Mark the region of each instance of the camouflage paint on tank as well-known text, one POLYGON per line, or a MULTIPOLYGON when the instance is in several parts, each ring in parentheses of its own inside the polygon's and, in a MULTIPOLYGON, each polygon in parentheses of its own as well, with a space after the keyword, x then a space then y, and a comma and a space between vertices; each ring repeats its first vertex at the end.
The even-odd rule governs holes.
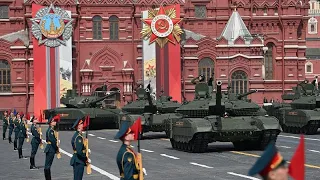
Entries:
POLYGON ((223 142, 232 142, 237 149, 264 149, 270 141, 276 141, 278 134, 282 131, 278 120, 274 117, 268 116, 257 104, 243 99, 246 96, 257 91, 251 91, 245 94, 238 95, 229 93, 223 95, 221 89, 222 81, 217 81, 217 91, 212 94, 209 90, 214 88, 209 88, 207 83, 203 82, 198 83, 195 88, 195 98, 194 100, 183 105, 176 111, 184 116, 182 117, 171 118, 165 122, 170 134, 170 140, 173 148, 178 150, 192 152, 206 152, 209 143, 218 141, 223 142))
POLYGON ((291 103, 265 103, 263 107, 267 112, 270 115, 274 116, 278 118, 284 132, 293 133, 316 134, 318 129, 320 126, 320 98, 319 93, 320 93, 319 89, 316 85, 315 80, 311 83, 305 81, 301 82, 295 87, 293 87, 293 93, 281 95, 283 100, 291 100, 291 103))

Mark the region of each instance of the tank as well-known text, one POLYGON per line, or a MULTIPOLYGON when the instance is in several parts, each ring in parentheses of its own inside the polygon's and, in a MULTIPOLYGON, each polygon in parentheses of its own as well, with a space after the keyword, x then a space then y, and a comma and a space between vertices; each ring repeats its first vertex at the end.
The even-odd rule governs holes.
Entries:
POLYGON ((275 117, 268 116, 258 105, 242 98, 257 91, 251 91, 247 93, 238 95, 230 93, 223 95, 221 89, 222 82, 218 80, 216 92, 212 93, 208 90, 213 89, 203 82, 196 85, 195 90, 195 98, 194 100, 183 105, 177 109, 178 113, 184 116, 181 118, 172 118, 166 121, 166 126, 170 131, 170 139, 172 147, 177 150, 197 153, 206 152, 209 143, 216 142, 232 142, 236 149, 262 150, 267 146, 270 141, 276 141, 281 129, 279 122, 275 117))
POLYGON ((293 93, 283 94, 282 97, 283 100, 290 101, 287 103, 276 103, 278 102, 270 103, 265 103, 262 107, 266 109, 267 113, 278 118, 284 132, 291 133, 300 134, 300 133, 312 135, 317 133, 318 128, 320 128, 320 103, 319 88, 316 87, 315 79, 312 83, 305 81, 300 83, 295 87, 293 87, 293 93))
POLYGON ((79 118, 86 117, 84 116, 89 115, 90 119, 90 129, 107 128, 119 128, 119 115, 121 111, 120 109, 107 109, 102 107, 102 101, 121 92, 119 91, 114 91, 102 97, 92 96, 79 96, 72 91, 68 90, 66 96, 61 98, 61 103, 67 107, 61 107, 50 109, 44 110, 45 117, 47 120, 50 116, 54 116, 60 113, 61 120, 59 124, 59 128, 63 130, 71 129, 74 122, 79 118))
MULTIPOLYGON (((141 85, 136 91, 136 94, 138 98, 134 101, 129 103, 122 108, 123 112, 121 120, 128 120, 132 122, 136 121, 140 116, 142 123, 142 127, 143 133, 150 132, 165 132, 168 136, 168 131, 164 131, 166 130, 164 122, 166 119, 177 116, 175 112, 176 109, 182 105, 176 101, 171 101, 172 97, 163 95, 163 92, 156 101, 151 95, 152 91, 149 84, 145 90, 141 85)), ((179 113, 178 116, 182 116, 179 113)))

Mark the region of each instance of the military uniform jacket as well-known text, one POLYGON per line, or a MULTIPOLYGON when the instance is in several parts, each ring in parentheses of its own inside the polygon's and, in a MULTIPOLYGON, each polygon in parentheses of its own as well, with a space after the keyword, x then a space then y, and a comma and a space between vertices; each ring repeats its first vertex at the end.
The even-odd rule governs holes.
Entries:
POLYGON ((39 132, 37 127, 33 124, 32 124, 31 128, 31 132, 33 136, 31 143, 34 144, 40 144, 41 142, 40 136, 40 132, 39 132))
POLYGON ((74 153, 71 159, 70 164, 72 166, 73 166, 77 163, 83 164, 86 165, 87 160, 85 148, 84 143, 84 139, 81 133, 77 131, 72 138, 71 142, 74 153))
POLYGON ((120 172, 121 180, 134 180, 138 179, 139 175, 139 168, 136 156, 134 152, 131 148, 124 144, 120 147, 120 149, 117 156, 117 164, 120 172))
POLYGON ((6 127, 9 125, 8 119, 10 119, 8 117, 4 117, 3 122, 3 126, 6 127))
POLYGON ((14 126, 14 132, 16 132, 16 133, 20 131, 20 128, 19 130, 20 126, 20 120, 21 122, 20 118, 18 121, 17 117, 13 122, 14 126))
POLYGON ((9 129, 14 129, 14 123, 12 117, 9 117, 9 129))
POLYGON ((47 144, 45 149, 44 152, 47 153, 49 152, 54 153, 58 152, 57 141, 57 139, 55 135, 55 131, 51 128, 53 127, 49 127, 46 132, 46 140, 47 144))
POLYGON ((19 125, 19 129, 18 138, 27 138, 27 130, 25 125, 23 121, 21 121, 21 123, 19 125))

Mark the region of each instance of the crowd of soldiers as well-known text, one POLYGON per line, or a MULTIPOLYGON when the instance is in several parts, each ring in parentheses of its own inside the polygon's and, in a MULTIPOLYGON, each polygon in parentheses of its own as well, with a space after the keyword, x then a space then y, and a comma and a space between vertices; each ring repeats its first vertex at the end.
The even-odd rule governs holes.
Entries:
MULTIPOLYGON (((123 143, 119 150, 116 160, 119 170, 120 176, 120 180, 143 180, 143 174, 146 174, 145 169, 140 166, 141 158, 130 146, 130 142, 138 138, 134 138, 137 134, 126 120, 121 126, 114 139, 120 139, 123 143)), ((274 142, 271 142, 261 156, 249 171, 249 175, 252 176, 258 174, 265 180, 288 180, 288 168, 286 162, 278 151, 274 142)), ((91 161, 85 152, 90 151, 84 144, 85 139, 82 134, 83 130, 89 125, 83 119, 79 119, 74 123, 73 127, 76 131, 71 140, 71 144, 73 148, 74 152, 69 164, 73 167, 74 180, 82 180, 84 172, 84 167, 90 165, 91 161)), ((29 138, 28 133, 28 116, 26 116, 22 113, 10 112, 4 112, 3 125, 3 140, 6 140, 6 132, 9 127, 9 134, 8 139, 10 144, 12 144, 12 132, 15 132, 14 140, 13 142, 15 151, 18 151, 19 158, 26 158, 22 154, 22 149, 24 142, 24 140, 29 138)), ((46 153, 44 170, 45 178, 47 180, 51 180, 51 174, 50 169, 56 154, 58 159, 61 157, 59 149, 59 142, 57 133, 55 129, 56 125, 60 120, 60 116, 55 116, 48 119, 49 126, 46 132, 46 147, 43 153, 46 153)), ((39 119, 34 116, 29 120, 32 124, 31 129, 31 133, 33 136, 31 143, 30 170, 39 169, 35 164, 35 157, 39 146, 43 149, 43 144, 41 128, 37 124, 39 119)))

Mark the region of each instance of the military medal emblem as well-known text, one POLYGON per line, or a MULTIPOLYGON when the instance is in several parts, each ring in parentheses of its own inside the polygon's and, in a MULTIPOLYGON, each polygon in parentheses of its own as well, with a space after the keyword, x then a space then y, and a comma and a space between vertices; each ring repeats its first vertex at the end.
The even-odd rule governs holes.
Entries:
POLYGON ((72 23, 73 19, 71 19, 68 13, 64 10, 58 7, 54 7, 51 3, 50 7, 46 7, 39 10, 36 14, 35 18, 31 18, 32 26, 32 32, 35 38, 39 41, 39 45, 44 44, 45 46, 52 47, 57 47, 61 45, 66 45, 65 42, 70 39, 70 38, 72 34, 72 23))
POLYGON ((180 36, 183 32, 178 23, 183 19, 177 18, 176 17, 176 12, 174 8, 173 8, 166 10, 162 7, 160 7, 159 10, 149 10, 148 15, 148 19, 142 19, 142 21, 147 25, 142 29, 141 33, 143 38, 150 38, 150 40, 149 44, 153 43, 155 41, 158 43, 160 47, 164 47, 164 46, 168 41, 174 44, 177 42, 180 42, 181 39, 180 36))

